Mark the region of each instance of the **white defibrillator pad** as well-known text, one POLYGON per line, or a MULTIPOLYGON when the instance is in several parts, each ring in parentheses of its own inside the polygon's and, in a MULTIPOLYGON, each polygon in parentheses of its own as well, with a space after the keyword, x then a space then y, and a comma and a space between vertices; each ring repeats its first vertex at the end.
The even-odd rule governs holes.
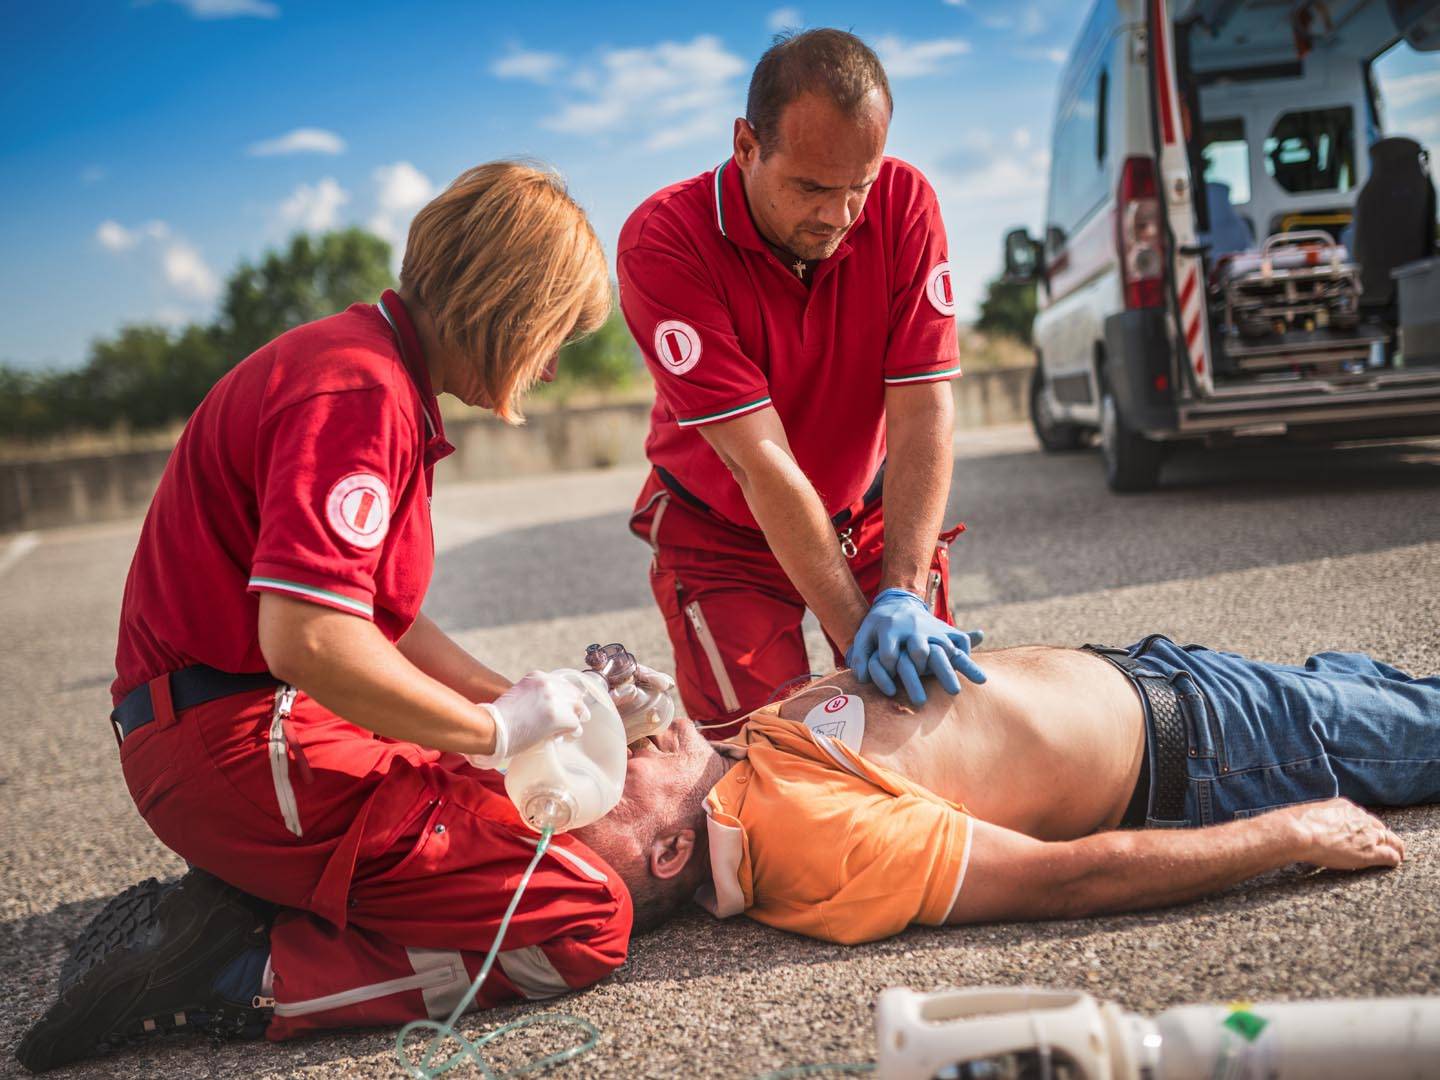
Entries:
POLYGON ((856 754, 860 753, 865 727, 865 716, 863 700, 856 695, 840 694, 812 708, 804 719, 804 723, 811 731, 842 743, 856 754))

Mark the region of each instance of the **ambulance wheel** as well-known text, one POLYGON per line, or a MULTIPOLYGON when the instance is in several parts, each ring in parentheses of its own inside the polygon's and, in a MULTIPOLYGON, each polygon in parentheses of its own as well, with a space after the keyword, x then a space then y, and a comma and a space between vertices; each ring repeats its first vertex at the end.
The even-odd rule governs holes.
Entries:
POLYGON ((1045 387, 1045 381, 1042 367, 1038 363, 1032 375, 1029 396, 1029 409, 1033 430, 1043 449, 1050 453, 1071 451, 1081 448, 1086 442, 1086 431, 1082 426, 1061 421, 1056 416, 1045 387))
POLYGON ((1103 387, 1101 410, 1101 446, 1107 484, 1111 490, 1120 493, 1130 493, 1148 491, 1156 487, 1165 450, 1161 443, 1148 439, 1128 426, 1110 388, 1103 387))

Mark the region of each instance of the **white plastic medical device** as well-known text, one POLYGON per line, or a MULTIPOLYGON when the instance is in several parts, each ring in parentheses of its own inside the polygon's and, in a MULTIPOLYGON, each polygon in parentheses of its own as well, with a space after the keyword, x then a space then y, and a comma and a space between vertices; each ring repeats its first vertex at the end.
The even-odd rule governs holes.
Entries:
POLYGON ((505 790, 526 823, 538 833, 548 827, 559 833, 589 825, 613 809, 622 795, 627 766, 626 731, 609 693, 605 678, 597 672, 558 669, 552 673, 578 688, 590 716, 576 736, 558 736, 545 740, 509 759, 505 774, 505 790))
POLYGON ((1214 1076, 1235 1080, 1386 1080, 1440 1075, 1440 997, 1184 1006, 1147 1018, 1082 993, 1028 988, 985 988, 918 993, 902 987, 885 990, 877 1004, 878 1076, 886 1080, 982 1080, 1208 1080, 1214 1076))

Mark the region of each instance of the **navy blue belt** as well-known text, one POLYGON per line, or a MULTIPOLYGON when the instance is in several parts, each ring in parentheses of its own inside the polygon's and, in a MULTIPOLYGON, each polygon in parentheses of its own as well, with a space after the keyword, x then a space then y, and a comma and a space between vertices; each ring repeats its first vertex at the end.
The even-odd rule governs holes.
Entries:
MULTIPOLYGON (((178 713, 186 709, 225 697, 249 691, 273 688, 280 682, 267 672, 242 674, 227 673, 204 665, 192 665, 169 674, 173 711, 178 713)), ((156 718, 148 682, 132 690, 111 713, 111 720, 120 741, 156 718)))

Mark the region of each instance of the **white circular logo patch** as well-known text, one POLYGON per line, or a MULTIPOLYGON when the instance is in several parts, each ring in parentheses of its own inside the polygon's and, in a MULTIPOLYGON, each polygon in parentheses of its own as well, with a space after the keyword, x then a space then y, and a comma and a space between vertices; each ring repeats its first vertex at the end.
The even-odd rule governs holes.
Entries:
POLYGON ((932 306, 943 316, 953 316, 955 312, 955 304, 949 262, 942 262, 931 271, 926 287, 926 295, 932 306))
POLYGON ((387 533, 390 514, 390 499, 387 486, 377 475, 363 472, 355 472, 343 477, 332 486, 326 499, 326 516, 331 529, 343 539, 362 549, 372 549, 379 545, 387 533))
POLYGON ((670 373, 682 375, 691 370, 699 362, 702 350, 700 337, 694 328, 680 320, 667 320, 656 326, 654 341, 654 350, 659 360, 670 373))

